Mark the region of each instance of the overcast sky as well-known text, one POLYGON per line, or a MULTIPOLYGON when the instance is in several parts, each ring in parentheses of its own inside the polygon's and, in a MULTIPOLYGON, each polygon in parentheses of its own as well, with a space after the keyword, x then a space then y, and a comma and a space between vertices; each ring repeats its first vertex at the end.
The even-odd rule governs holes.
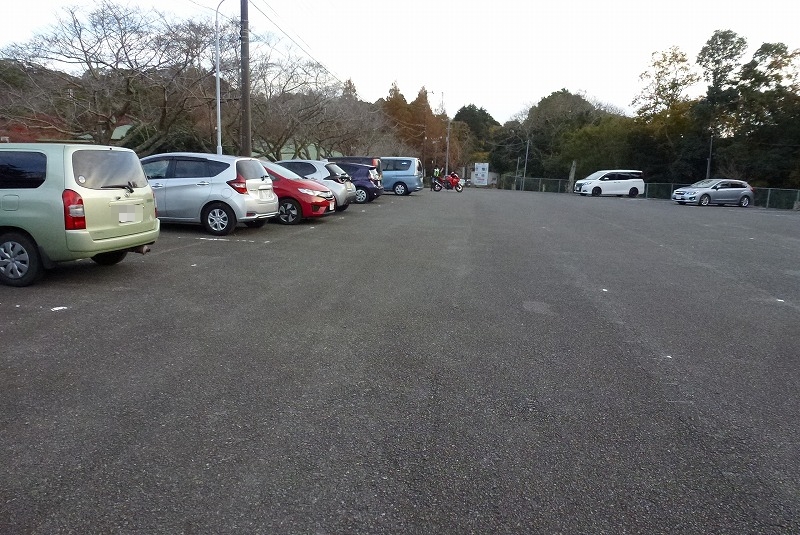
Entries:
MULTIPOLYGON (((638 76, 649 67, 652 54, 678 45, 693 62, 702 46, 716 30, 732 30, 748 41, 747 61, 763 42, 783 42, 792 50, 800 47, 800 0, 672 0, 666 3, 649 0, 492 0, 485 1, 389 0, 250 0, 249 16, 252 33, 272 32, 288 43, 288 36, 341 80, 352 79, 362 99, 370 102, 386 96, 394 81, 408 101, 412 101, 423 85, 429 92, 430 104, 435 111, 442 103, 451 118, 464 104, 482 107, 501 123, 562 88, 631 112, 630 103, 643 87, 638 76)), ((4 0, 0 25, 0 46, 27 40, 36 32, 46 31, 65 6, 97 6, 98 0, 4 0)), ((160 11, 182 18, 205 17, 212 22, 220 0, 135 0, 128 3, 144 7, 156 6, 160 11)), ((222 0, 219 13, 222 18, 239 18, 241 0, 222 0)))

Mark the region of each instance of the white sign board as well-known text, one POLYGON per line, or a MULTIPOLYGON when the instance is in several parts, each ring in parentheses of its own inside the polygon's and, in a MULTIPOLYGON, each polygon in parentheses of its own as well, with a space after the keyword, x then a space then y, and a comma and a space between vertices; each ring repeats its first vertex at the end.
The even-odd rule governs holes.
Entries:
POLYGON ((473 181, 474 185, 479 186, 484 186, 488 185, 489 163, 475 163, 475 169, 473 175, 473 181))

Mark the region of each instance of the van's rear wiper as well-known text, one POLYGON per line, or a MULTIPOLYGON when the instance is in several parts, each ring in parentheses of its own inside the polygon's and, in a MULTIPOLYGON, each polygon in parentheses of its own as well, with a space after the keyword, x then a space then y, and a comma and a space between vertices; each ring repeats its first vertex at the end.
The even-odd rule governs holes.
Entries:
POLYGON ((130 181, 129 180, 127 184, 117 184, 101 186, 103 187, 100 189, 125 189, 131 193, 135 192, 134 191, 134 184, 130 181))

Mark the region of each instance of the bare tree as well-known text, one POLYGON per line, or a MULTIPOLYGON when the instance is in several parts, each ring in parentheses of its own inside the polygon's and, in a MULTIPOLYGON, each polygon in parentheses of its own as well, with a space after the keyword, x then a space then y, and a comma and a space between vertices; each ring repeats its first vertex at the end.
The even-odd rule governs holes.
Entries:
POLYGON ((318 63, 295 53, 292 48, 280 49, 276 43, 271 43, 261 54, 257 54, 251 64, 251 79, 254 95, 252 101, 254 150, 274 160, 286 157, 319 158, 340 152, 347 154, 372 145, 374 140, 385 128, 384 115, 378 107, 358 100, 357 91, 351 81, 342 83, 318 63))
POLYGON ((76 8, 66 8, 65 13, 48 32, 36 36, 27 43, 10 46, 2 51, 2 56, 13 61, 27 77, 13 87, 5 79, 0 81, 9 98, 1 102, 3 115, 12 120, 22 121, 52 137, 90 140, 96 143, 129 145, 142 153, 161 145, 178 130, 180 136, 197 135, 188 117, 198 110, 208 110, 213 98, 211 72, 203 64, 209 49, 208 35, 214 34, 206 23, 168 21, 161 13, 123 6, 105 0, 84 17, 76 8))

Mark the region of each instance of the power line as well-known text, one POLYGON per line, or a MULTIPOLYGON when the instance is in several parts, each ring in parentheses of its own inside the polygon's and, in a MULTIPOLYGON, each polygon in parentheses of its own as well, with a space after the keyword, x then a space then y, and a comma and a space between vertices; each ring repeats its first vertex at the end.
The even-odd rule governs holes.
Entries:
MULTIPOLYGON (((331 71, 320 61, 314 57, 311 53, 289 34, 274 20, 262 10, 259 6, 255 5, 254 0, 250 0, 250 4, 270 22, 279 31, 304 53, 308 57, 323 68, 326 72, 340 83, 343 83, 336 74, 331 71)), ((208 10, 212 12, 216 12, 215 8, 202 4, 194 0, 187 0, 191 3, 200 8, 208 10)), ((277 16, 281 16, 264 0, 260 1, 273 13, 277 16)), ((306 47, 311 47, 295 32, 296 37, 306 45, 306 47)), ((237 20, 233 17, 224 17, 229 21, 237 20)))
MULTIPOLYGON (((253 7, 260 13, 270 22, 285 36, 312 60, 319 65, 331 76, 341 84, 343 83, 336 74, 331 71, 320 61, 315 58, 309 51, 304 48, 277 23, 271 18, 259 7, 253 3, 253 7)), ((264 0, 260 0, 268 9, 277 15, 277 12, 264 0)), ((299 39, 303 39, 298 36, 299 39)))

